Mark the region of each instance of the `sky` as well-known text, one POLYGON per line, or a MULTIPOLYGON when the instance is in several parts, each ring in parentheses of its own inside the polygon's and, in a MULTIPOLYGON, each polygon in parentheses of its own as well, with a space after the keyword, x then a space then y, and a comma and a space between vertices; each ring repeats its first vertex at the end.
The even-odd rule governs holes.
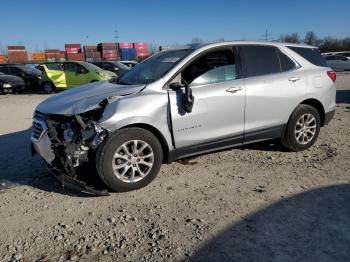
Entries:
POLYGON ((171 1, 163 0, 123 0, 96 0, 92 1, 68 0, 43 1, 37 0, 0 0, 0 47, 4 48, 8 45, 26 45, 29 51, 35 51, 47 48, 55 48, 64 49, 64 43, 96 44, 102 42, 115 42, 115 33, 117 29, 118 41, 123 42, 147 42, 155 45, 184 44, 188 43, 195 37, 208 41, 215 41, 219 39, 232 40, 260 40, 266 29, 272 38, 276 39, 283 34, 298 32, 302 38, 308 30, 314 31, 318 37, 330 36, 337 37, 343 37, 350 36, 350 0, 335 0, 331 1, 309 0, 243 0, 239 1, 229 0, 175 0, 171 1))

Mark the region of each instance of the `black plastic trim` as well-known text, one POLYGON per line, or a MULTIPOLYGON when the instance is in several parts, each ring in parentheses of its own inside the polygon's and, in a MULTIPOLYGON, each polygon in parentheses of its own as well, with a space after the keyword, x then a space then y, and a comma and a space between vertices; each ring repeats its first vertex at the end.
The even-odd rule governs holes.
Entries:
POLYGON ((168 164, 176 160, 206 153, 220 150, 230 148, 247 144, 261 141, 274 139, 282 137, 284 131, 285 125, 281 125, 272 127, 259 130, 236 136, 203 143, 196 145, 187 146, 182 148, 175 149, 168 152, 168 164))
POLYGON ((335 114, 335 109, 329 112, 325 113, 325 117, 323 125, 328 125, 330 121, 331 121, 335 114))

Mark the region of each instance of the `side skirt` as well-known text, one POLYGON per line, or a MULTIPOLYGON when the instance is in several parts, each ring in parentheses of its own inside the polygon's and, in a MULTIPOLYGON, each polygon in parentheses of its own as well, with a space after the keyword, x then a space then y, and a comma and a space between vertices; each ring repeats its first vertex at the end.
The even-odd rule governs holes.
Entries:
POLYGON ((221 150, 261 141, 269 140, 278 138, 282 137, 284 131, 285 125, 278 126, 255 131, 240 135, 223 139, 212 141, 190 146, 185 147, 172 150, 168 152, 168 163, 181 159, 193 156, 221 150))

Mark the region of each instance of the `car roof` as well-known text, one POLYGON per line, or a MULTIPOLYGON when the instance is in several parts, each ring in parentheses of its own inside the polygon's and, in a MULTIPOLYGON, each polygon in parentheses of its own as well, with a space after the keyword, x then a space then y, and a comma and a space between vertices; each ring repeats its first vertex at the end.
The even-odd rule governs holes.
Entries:
POLYGON ((186 45, 181 46, 177 46, 173 48, 165 50, 163 51, 168 51, 182 49, 190 49, 195 50, 203 48, 208 48, 224 46, 229 45, 264 45, 280 47, 292 47, 313 48, 317 48, 317 47, 309 45, 297 43, 278 42, 276 41, 251 41, 241 40, 239 41, 228 41, 199 44, 194 43, 186 45))

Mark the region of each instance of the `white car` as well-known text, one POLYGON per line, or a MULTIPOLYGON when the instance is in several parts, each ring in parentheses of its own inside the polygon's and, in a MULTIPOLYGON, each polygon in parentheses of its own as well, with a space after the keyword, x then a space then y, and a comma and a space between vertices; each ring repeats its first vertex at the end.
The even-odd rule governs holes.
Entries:
POLYGON ((334 70, 350 70, 350 59, 344 56, 340 55, 328 55, 330 56, 325 56, 326 64, 334 70))

